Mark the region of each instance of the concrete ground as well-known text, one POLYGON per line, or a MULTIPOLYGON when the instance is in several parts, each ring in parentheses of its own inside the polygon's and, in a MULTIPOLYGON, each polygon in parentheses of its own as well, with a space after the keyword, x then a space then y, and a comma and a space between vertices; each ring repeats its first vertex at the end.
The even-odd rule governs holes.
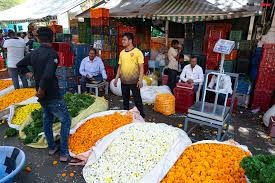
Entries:
MULTIPOLYGON (((70 166, 63 163, 59 163, 55 166, 51 165, 53 161, 59 158, 56 154, 54 157, 49 157, 46 149, 34 149, 26 146, 16 137, 4 139, 4 131, 8 128, 7 124, 2 124, 0 127, 0 133, 2 137, 0 141, 0 145, 8 145, 15 146, 23 150, 26 154, 26 165, 31 167, 32 171, 29 173, 23 171, 16 177, 16 182, 21 183, 49 183, 56 182, 54 183, 73 182, 78 183, 85 182, 81 174, 82 167, 70 166), (73 177, 68 176, 71 172, 75 173, 73 177), (66 177, 62 177, 61 173, 66 173, 66 177)), ((228 137, 233 139, 241 144, 246 145, 253 154, 266 153, 271 154, 275 154, 275 147, 272 143, 272 140, 266 134, 266 129, 261 122, 262 114, 252 114, 249 110, 242 108, 238 108, 237 112, 233 116, 233 122, 230 128, 228 137)), ((184 119, 184 115, 180 114, 173 115, 169 117, 163 115, 155 112, 152 108, 152 106, 145 106, 146 117, 146 121, 150 122, 165 123, 175 126, 181 126, 178 124, 183 124, 184 119)), ((191 136, 202 140, 211 138, 210 134, 214 134, 212 130, 198 129, 191 136)), ((122 109, 122 102, 120 97, 111 95, 109 99, 110 109, 122 109)))

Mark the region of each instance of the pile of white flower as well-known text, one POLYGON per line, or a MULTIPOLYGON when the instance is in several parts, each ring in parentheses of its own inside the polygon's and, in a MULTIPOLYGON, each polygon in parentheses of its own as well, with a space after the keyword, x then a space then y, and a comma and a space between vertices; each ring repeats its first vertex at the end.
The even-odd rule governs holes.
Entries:
POLYGON ((85 167, 85 178, 87 182, 102 183, 108 183, 115 182, 126 183, 139 182, 144 176, 150 172, 169 150, 172 145, 179 134, 180 129, 175 128, 164 124, 144 123, 136 123, 125 130, 114 140, 102 155, 96 162, 85 167))

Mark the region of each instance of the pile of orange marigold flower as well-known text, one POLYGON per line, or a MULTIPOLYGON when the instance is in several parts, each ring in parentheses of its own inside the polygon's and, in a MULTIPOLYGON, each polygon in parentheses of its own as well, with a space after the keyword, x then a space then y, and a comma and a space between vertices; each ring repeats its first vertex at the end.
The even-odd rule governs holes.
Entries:
POLYGON ((118 128, 130 123, 133 121, 132 115, 128 114, 124 114, 124 115, 117 112, 115 113, 110 115, 106 115, 101 117, 96 117, 89 120, 79 127, 74 134, 71 135, 69 139, 69 149, 75 154, 79 154, 88 151, 98 140, 111 133, 118 128))
POLYGON ((0 90, 6 89, 7 88, 11 86, 12 84, 12 80, 0 80, 0 90))
POLYGON ((223 144, 217 144, 214 143, 210 144, 199 144, 191 146, 186 149, 182 155, 171 169, 161 183, 246 183, 244 171, 240 166, 240 163, 243 158, 250 155, 249 153, 237 147, 229 145, 223 144))
POLYGON ((23 88, 21 89, 17 89, 1 97, 0 98, 0 111, 6 108, 11 105, 18 103, 19 103, 32 97, 35 96, 36 90, 32 88, 23 88))

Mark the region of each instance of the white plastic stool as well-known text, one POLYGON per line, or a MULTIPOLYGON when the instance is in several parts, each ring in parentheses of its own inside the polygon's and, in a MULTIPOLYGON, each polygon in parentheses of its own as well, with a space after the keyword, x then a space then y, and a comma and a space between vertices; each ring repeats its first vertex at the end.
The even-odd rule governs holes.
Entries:
MULTIPOLYGON (((95 88, 95 95, 98 96, 99 92, 99 88, 104 87, 105 87, 105 95, 108 95, 109 83, 105 81, 104 82, 96 83, 98 84, 93 84, 87 83, 86 85, 87 89, 88 87, 91 93, 93 88, 94 90, 95 88)), ((78 85, 78 93, 81 93, 81 85, 78 85)))

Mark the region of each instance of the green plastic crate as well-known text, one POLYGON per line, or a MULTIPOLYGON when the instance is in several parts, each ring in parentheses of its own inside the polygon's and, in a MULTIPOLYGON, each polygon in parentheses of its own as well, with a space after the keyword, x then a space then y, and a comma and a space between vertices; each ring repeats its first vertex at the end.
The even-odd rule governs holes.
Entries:
POLYGON ((239 31, 235 30, 237 31, 230 31, 229 39, 234 41, 238 41, 242 40, 243 32, 244 31, 239 31))
POLYGON ((236 61, 229 61, 225 60, 224 62, 223 69, 224 67, 224 72, 230 72, 231 73, 235 71, 236 61))
POLYGON ((109 65, 109 66, 114 67, 116 67, 118 63, 116 59, 111 59, 108 61, 109 65))
POLYGON ((253 40, 242 40, 237 43, 238 45, 239 50, 252 50, 256 48, 256 46, 257 42, 253 40))
POLYGON ((40 47, 40 43, 38 42, 33 42, 33 49, 36 49, 40 47))

